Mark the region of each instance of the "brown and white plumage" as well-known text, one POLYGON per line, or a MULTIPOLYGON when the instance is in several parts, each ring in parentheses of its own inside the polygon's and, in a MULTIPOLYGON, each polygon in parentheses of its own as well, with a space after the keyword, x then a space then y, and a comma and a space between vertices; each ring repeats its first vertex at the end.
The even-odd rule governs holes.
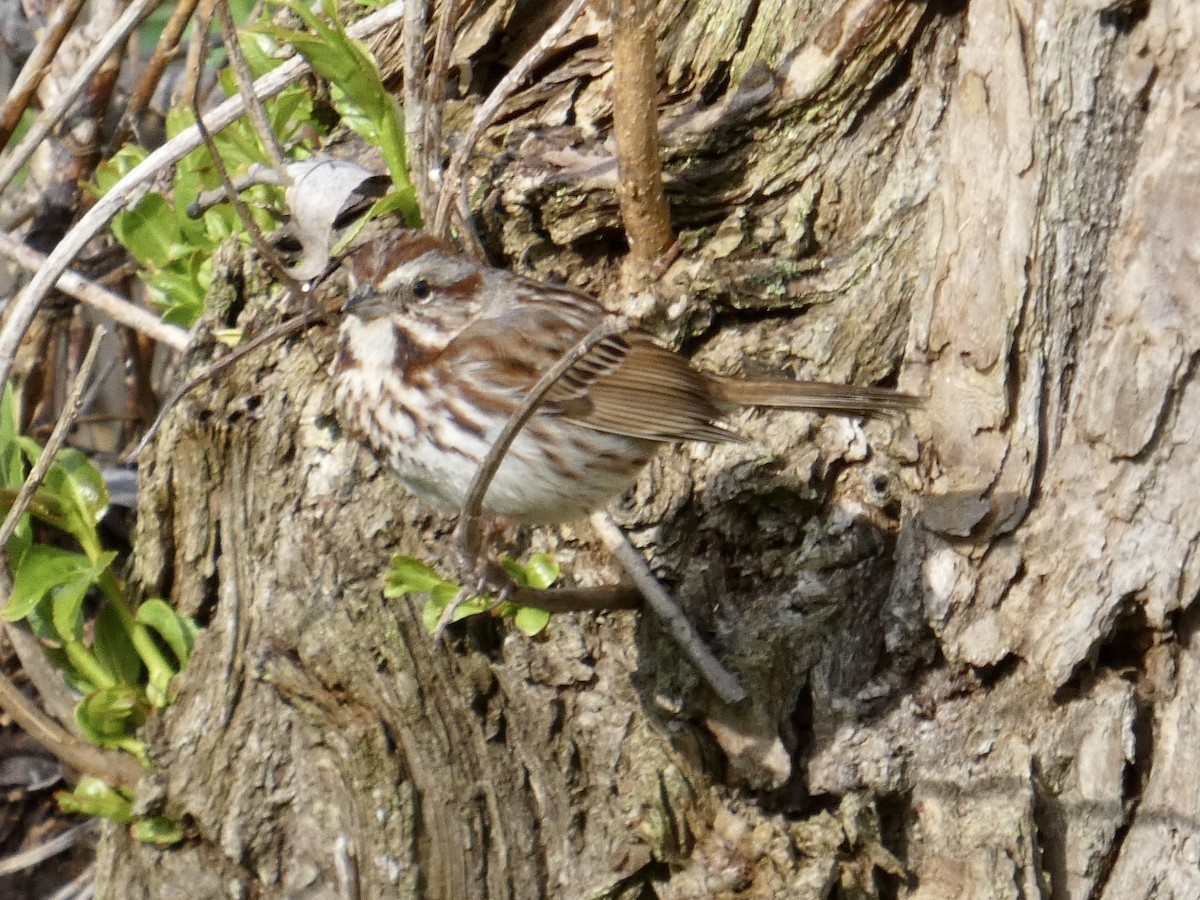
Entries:
MULTIPOLYGON (((476 469, 510 415, 540 376, 586 335, 605 313, 595 298, 474 263, 443 242, 419 232, 405 232, 360 248, 353 259, 355 290, 345 306, 336 371, 336 401, 343 426, 387 463, 415 493, 450 511, 459 509, 476 469)), ((738 438, 719 424, 720 417, 742 406, 768 406, 858 415, 882 413, 912 407, 916 399, 890 390, 779 380, 743 380, 704 373, 642 332, 632 331, 607 338, 562 377, 518 436, 496 474, 484 502, 485 511, 531 522, 567 521, 597 509, 630 484, 660 443, 677 440, 726 441, 738 438)))

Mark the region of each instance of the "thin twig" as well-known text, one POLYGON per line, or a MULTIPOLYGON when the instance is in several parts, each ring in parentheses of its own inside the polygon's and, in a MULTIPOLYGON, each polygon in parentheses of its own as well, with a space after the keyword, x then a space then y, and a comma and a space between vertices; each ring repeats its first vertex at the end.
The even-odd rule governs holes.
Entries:
MULTIPOLYGON (((242 174, 232 178, 232 185, 235 192, 240 193, 252 187, 260 185, 283 186, 282 176, 273 169, 260 163, 254 163, 242 174)), ((219 188, 201 192, 186 210, 188 217, 195 219, 201 218, 208 209, 228 201, 230 194, 229 188, 224 185, 219 188)))
MULTIPOLYGON (((149 191, 155 177, 163 170, 175 164, 200 144, 199 130, 193 126, 160 147, 128 173, 88 210, 58 244, 21 294, 8 307, 0 334, 0 385, 10 376, 18 348, 41 303, 78 253, 122 209, 136 202, 149 191)), ((274 96, 310 69, 302 57, 296 56, 255 82, 255 95, 263 98, 274 96)), ((393 24, 403 15, 404 0, 399 0, 349 27, 348 32, 352 38, 361 39, 393 24)), ((206 126, 213 132, 219 131, 240 117, 243 111, 242 97, 236 96, 227 100, 205 117, 206 126)))
POLYGON ((716 658, 680 608, 650 571, 645 561, 612 518, 602 511, 593 514, 590 520, 600 538, 617 559, 641 592, 644 598, 676 643, 723 702, 732 706, 747 700, 748 694, 735 677, 716 658))
POLYGON ((442 237, 447 236, 450 207, 459 191, 468 164, 481 135, 491 122, 503 104, 528 76, 569 28, 586 4, 588 0, 574 0, 542 36, 501 80, 484 103, 476 111, 470 126, 453 152, 440 188, 437 206, 431 230, 434 235, 442 237))
MULTIPOLYGON (((425 126, 421 135, 421 160, 426 169, 427 188, 430 192, 427 201, 431 209, 436 202, 433 192, 442 184, 443 121, 449 60, 458 10, 457 0, 442 0, 438 7, 438 18, 433 53, 427 76, 426 107, 426 117, 425 126)), ((430 212, 423 206, 423 214, 430 212)))
POLYGON ((459 545, 468 560, 474 561, 478 555, 480 541, 478 522, 485 496, 495 474, 520 430, 541 404, 546 394, 567 371, 603 340, 631 328, 626 317, 607 315, 548 370, 543 374, 510 417, 477 470, 464 500, 458 531, 459 545))
MULTIPOLYGON (((0 706, 29 737, 44 747, 63 763, 81 772, 95 775, 109 782, 127 786, 134 786, 145 772, 132 756, 122 752, 107 751, 77 739, 49 719, 4 673, 0 670, 0 706)), ((15 627, 8 623, 0 623, 6 630, 15 627)), ((8 582, 7 575, 2 575, 0 580, 8 582)))
POLYGON ((69 882, 61 887, 54 893, 45 897, 44 900, 94 900, 94 891, 97 874, 97 865, 94 859, 76 876, 69 882))
POLYGON ((298 315, 258 335, 226 356, 209 365, 175 391, 162 406, 155 420, 135 448, 124 457, 124 461, 133 462, 155 436, 170 410, 190 391, 267 343, 288 335, 321 319, 327 313, 319 309, 313 309, 298 315))
POLYGON ((151 100, 167 67, 178 52, 180 39, 200 0, 183 0, 176 7, 161 33, 145 70, 137 82, 119 122, 108 144, 108 150, 110 154, 118 148, 136 128, 136 121, 151 100))
MULTIPOLYGON (((285 168, 286 160, 277 136, 271 128, 262 104, 254 94, 252 74, 240 44, 236 26, 228 0, 219 0, 216 9, 224 45, 230 61, 239 95, 245 100, 248 116, 265 150, 270 163, 282 179, 287 180, 285 168)), ((201 118, 197 111, 197 122, 201 118)))
POLYGON ((643 596, 635 586, 618 584, 583 588, 515 588, 508 598, 517 604, 541 609, 554 613, 624 609, 636 609, 643 606, 643 596))
POLYGON ((0 151, 6 146, 19 122, 24 111, 49 69, 51 62, 87 0, 69 0, 56 8, 35 47, 12 86, 0 109, 0 151))
POLYGON ((664 192, 658 138, 658 126, 655 4, 649 0, 613 0, 613 127, 618 167, 618 198, 631 256, 640 280, 645 281, 652 266, 673 243, 669 209, 664 192))
MULTIPOLYGON (((293 298, 300 290, 300 285, 288 271, 274 248, 269 245, 232 180, 218 147, 204 121, 197 99, 194 95, 192 101, 196 127, 209 153, 210 158, 220 177, 228 198, 257 251, 274 273, 277 279, 293 298)), ((282 151, 274 141, 261 106, 254 95, 252 85, 239 79, 238 84, 239 94, 246 102, 250 117, 256 128, 261 124, 267 137, 260 135, 261 139, 278 154, 279 162, 275 163, 272 152, 272 166, 280 179, 286 179, 282 151)), ((227 20, 232 27, 232 19, 226 0, 219 0, 218 9, 224 34, 227 20)), ((197 35, 197 41, 206 42, 207 35, 197 35)), ((236 52, 245 67, 245 61, 237 46, 236 52)), ((237 35, 233 29, 231 39, 236 45, 237 35)), ((245 73, 248 79, 249 71, 247 66, 245 73)), ((231 59, 235 51, 230 49, 231 59)))
POLYGON ((103 338, 106 332, 102 325, 94 330, 91 342, 62 411, 40 456, 20 489, 0 527, 0 549, 7 544, 34 494, 38 489, 50 468, 56 455, 84 405, 87 383, 92 374, 103 338))
POLYGON ((124 44, 126 38, 162 0, 136 0, 104 35, 65 87, 54 104, 40 114, 29 131, 0 164, 0 193, 2 193, 56 124, 77 100, 81 93, 117 48, 124 44))
MULTIPOLYGON (((477 565, 480 549, 479 519, 487 490, 513 442, 527 421, 539 407, 547 393, 567 371, 601 341, 630 327, 625 317, 607 316, 556 362, 537 382, 511 415, 477 470, 468 489, 456 533, 460 552, 466 566, 473 569, 477 565)), ((434 640, 439 641, 458 609, 471 598, 475 585, 465 584, 445 608, 434 629, 434 640)))
POLYGON ((0 216, 0 231, 11 231, 21 226, 33 218, 37 210, 37 202, 25 201, 19 203, 10 210, 0 216))
POLYGON ((413 178, 422 220, 428 223, 432 202, 429 176, 431 161, 425 157, 424 133, 426 128, 428 71, 426 65, 425 44, 429 7, 429 0, 409 0, 405 11, 403 37, 403 104, 406 138, 411 173, 413 178))
POLYGON ((192 107, 202 104, 202 93, 205 70, 205 49, 208 43, 194 38, 209 34, 215 10, 216 0, 201 0, 194 18, 193 38, 189 43, 185 63, 183 84, 177 96, 180 104, 192 107))
MULTIPOLYGON (((188 330, 164 322, 155 314, 131 303, 118 295, 72 271, 65 271, 58 283, 58 289, 118 322, 178 351, 185 349, 190 339, 188 330)), ((11 235, 0 231, 0 253, 31 272, 38 272, 45 264, 47 257, 11 235)))
POLYGON ((35 866, 69 849, 98 827, 99 820, 93 818, 78 824, 32 848, 12 854, 0 860, 0 877, 5 877, 35 866))
MULTIPOLYGON (((40 708, 72 735, 78 738, 82 737, 74 718, 74 712, 77 700, 59 668, 55 667, 46 655, 44 646, 33 633, 21 627, 8 627, 4 633, 17 657, 22 671, 36 693, 40 708)), ((6 576, 0 573, 0 582, 10 583, 6 576)))

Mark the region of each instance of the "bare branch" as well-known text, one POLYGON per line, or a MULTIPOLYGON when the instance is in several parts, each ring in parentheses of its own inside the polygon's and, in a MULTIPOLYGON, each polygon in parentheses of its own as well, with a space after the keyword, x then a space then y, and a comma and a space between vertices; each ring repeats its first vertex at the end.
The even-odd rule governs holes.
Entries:
MULTIPOLYGON (((107 751, 76 738, 52 721, 0 670, 0 706, 31 738, 39 743, 65 764, 82 772, 95 775, 109 782, 125 786, 133 786, 145 772, 133 757, 123 752, 107 751)), ((0 588, 7 588, 6 593, 11 593, 11 581, 6 572, 0 571, 0 588)), ((10 623, 0 623, 5 630, 14 629, 10 623)))
POLYGON ((101 342, 106 332, 101 325, 95 329, 91 342, 59 418, 37 462, 33 465, 29 474, 18 493, 0 527, 0 547, 5 546, 13 534, 33 495, 40 486, 83 406, 85 389, 94 369, 101 342))
POLYGON ((0 151, 6 146, 24 111, 49 69, 49 65, 75 21, 86 0, 69 0, 60 5, 54 12, 33 52, 29 57, 0 108, 0 151))
POLYGON ((419 138, 421 142, 421 160, 426 169, 426 177, 430 192, 428 200, 431 207, 437 202, 432 192, 442 185, 443 119, 448 66, 458 9, 457 0, 442 0, 438 10, 438 19, 433 54, 429 67, 427 79, 425 126, 419 138))
POLYGON ((180 39, 200 0, 182 0, 176 8, 165 25, 146 68, 134 89, 119 123, 108 145, 110 153, 123 143, 135 126, 136 121, 151 99, 165 70, 178 51, 180 39))
POLYGON ((510 596, 511 600, 520 605, 542 609, 552 613, 622 609, 638 609, 644 605, 642 594, 636 587, 620 584, 583 588, 551 588, 545 589, 515 588, 510 596))
MULTIPOLYGON (((444 237, 448 233, 450 207, 461 190, 466 168, 479 138, 494 118, 500 107, 524 81, 569 28, 586 4, 587 0, 574 0, 542 36, 501 80, 487 99, 476 111, 470 126, 453 152, 440 188, 436 210, 432 223, 426 223, 434 235, 444 237)), ((464 220, 469 219, 469 211, 465 211, 464 220)))
MULTIPOLYGON (((269 161, 283 179, 287 178, 285 170, 286 159, 277 137, 270 125, 261 102, 254 94, 253 78, 241 46, 228 0, 219 0, 216 9, 223 41, 234 75, 239 95, 244 98, 249 118, 267 154, 269 161)), ((211 142, 206 139, 206 143, 212 152, 211 142)), ((202 119, 197 111, 198 122, 202 119)))
POLYGON ((177 390, 162 406, 154 422, 144 435, 136 447, 125 457, 126 461, 133 461, 150 442, 159 429, 167 414, 188 392, 259 348, 270 342, 286 336, 320 320, 326 313, 322 310, 314 309, 300 314, 258 335, 227 356, 220 359, 206 367, 177 390))
MULTIPOLYGON (((65 271, 57 284, 58 289, 118 322, 178 351, 185 349, 190 339, 188 330, 163 322, 157 315, 134 304, 94 282, 72 271, 65 271)), ((35 250, 11 235, 0 231, 0 253, 31 272, 38 272, 46 264, 47 256, 35 250)))
MULTIPOLYGON (((235 192, 240 193, 254 186, 261 185, 283 186, 282 175, 266 165, 254 163, 242 174, 232 178, 231 183, 235 192)), ((201 218, 207 210, 215 206, 229 201, 230 191, 228 187, 224 186, 201 192, 188 208, 187 215, 192 218, 201 218)))
POLYGON ((135 0, 115 24, 107 31, 63 90, 57 101, 39 115, 33 126, 21 141, 0 164, 0 193, 4 190, 56 124, 76 101, 82 91, 118 47, 122 46, 129 35, 162 0, 135 0))
MULTIPOLYGON (((204 71, 204 50, 207 41, 193 39, 189 44, 185 65, 185 79, 178 96, 179 102, 191 106, 202 105, 201 95, 204 71)), ((196 36, 209 34, 217 0, 200 0, 195 17, 195 26, 193 32, 196 36)))
MULTIPOLYGON (((20 664, 22 672, 36 692, 39 708, 75 737, 82 737, 74 718, 74 710, 77 702, 60 669, 54 666, 46 655, 44 647, 33 633, 20 627, 10 627, 5 634, 20 664)), ((0 584, 7 583, 6 577, 0 574, 0 584)))
POLYGON ((617 151, 620 208, 633 262, 642 279, 674 242, 664 190, 659 150, 656 61, 656 20, 653 3, 648 0, 613 0, 613 130, 617 151))
POLYGON ((748 694, 733 675, 716 659, 683 612, 650 571, 645 561, 612 518, 605 511, 592 514, 590 520, 598 535, 632 579, 649 605, 676 643, 723 702, 732 706, 747 700, 748 694))
POLYGON ((425 51, 425 36, 428 20, 429 0, 409 0, 405 11, 403 37, 403 103, 407 149, 412 176, 423 221, 428 223, 432 200, 429 176, 431 161, 426 158, 424 138, 427 112, 427 71, 425 51))
MULTIPOLYGON (((207 149, 212 162, 220 177, 227 196, 257 251, 289 293, 294 296, 301 288, 287 270, 277 252, 270 246, 251 214, 232 179, 216 144, 204 121, 197 96, 193 94, 191 101, 197 129, 207 149)), ((249 78, 249 70, 239 46, 227 47, 231 60, 236 57, 242 64, 237 80, 239 96, 244 100, 256 130, 261 128, 260 137, 267 149, 272 161, 272 167, 280 179, 287 180, 283 154, 266 120, 265 113, 254 94, 249 78)), ((227 2, 218 0, 218 13, 226 43, 236 45, 237 36, 227 2)), ((196 35, 202 46, 207 43, 207 35, 196 35)))
POLYGON ((35 866, 71 848, 82 839, 97 829, 100 819, 90 818, 29 849, 12 854, 0 860, 0 877, 5 877, 35 866))

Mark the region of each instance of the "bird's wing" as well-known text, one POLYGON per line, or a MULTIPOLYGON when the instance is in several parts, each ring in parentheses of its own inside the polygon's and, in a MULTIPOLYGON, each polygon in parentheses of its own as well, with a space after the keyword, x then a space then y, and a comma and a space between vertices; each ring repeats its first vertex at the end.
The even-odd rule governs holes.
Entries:
MULTIPOLYGON (((720 414, 711 396, 708 379, 683 358, 656 343, 645 333, 633 331, 606 338, 564 374, 545 396, 544 409, 563 418, 603 432, 657 441, 698 440, 714 442, 736 440, 737 436, 712 423, 720 414)), ((596 306, 589 316, 577 306, 558 309, 544 303, 531 303, 473 323, 453 340, 442 355, 458 372, 478 385, 489 383, 522 397, 549 367, 579 342, 602 314, 596 306)), ((578 300, 592 300, 569 294, 578 300)))

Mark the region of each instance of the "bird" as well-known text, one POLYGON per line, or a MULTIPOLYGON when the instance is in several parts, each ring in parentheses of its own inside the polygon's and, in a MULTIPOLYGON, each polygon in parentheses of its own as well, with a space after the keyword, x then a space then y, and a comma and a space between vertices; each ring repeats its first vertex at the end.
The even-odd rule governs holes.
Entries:
MULTIPOLYGON (((544 373, 607 316, 598 299, 567 287, 552 285, 472 260, 441 239, 420 231, 398 230, 371 238, 351 256, 351 288, 343 305, 334 370, 335 407, 341 427, 391 469, 412 494, 447 512, 460 511, 473 477, 508 419, 544 373)), ((661 445, 676 441, 729 442, 743 439, 723 422, 732 413, 745 407, 789 409, 856 416, 896 414, 919 406, 918 397, 895 390, 778 378, 750 379, 705 372, 640 329, 633 327, 602 339, 552 386, 504 455, 484 498, 482 512, 532 524, 566 523, 596 511, 627 489, 661 445)))

